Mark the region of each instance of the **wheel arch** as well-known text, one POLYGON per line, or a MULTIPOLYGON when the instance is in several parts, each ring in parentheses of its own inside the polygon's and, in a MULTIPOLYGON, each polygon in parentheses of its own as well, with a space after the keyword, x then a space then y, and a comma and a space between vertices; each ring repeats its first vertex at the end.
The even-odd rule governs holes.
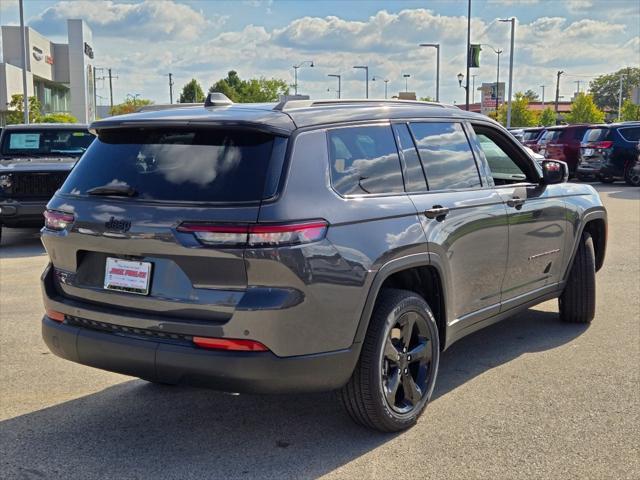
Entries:
POLYGON ((596 271, 600 270, 604 263, 607 243, 607 215, 605 209, 601 208, 596 210, 591 210, 584 214, 578 233, 575 238, 571 256, 566 268, 563 280, 567 279, 582 237, 585 232, 589 233, 592 238, 593 242, 595 258, 595 265, 596 271))
POLYGON ((376 274, 368 293, 355 336, 355 342, 360 343, 364 340, 378 295, 383 288, 397 288, 411 291, 421 296, 429 305, 436 320, 441 349, 446 345, 447 330, 446 311, 446 289, 441 270, 435 265, 430 262, 429 253, 411 255, 392 260, 381 267, 376 274))

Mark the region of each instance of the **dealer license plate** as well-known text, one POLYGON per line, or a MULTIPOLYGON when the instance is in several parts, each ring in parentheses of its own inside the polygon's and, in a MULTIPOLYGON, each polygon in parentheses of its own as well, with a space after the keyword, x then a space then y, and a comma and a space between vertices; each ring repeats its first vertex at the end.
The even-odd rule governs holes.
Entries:
POLYGON ((585 150, 584 148, 584 156, 592 156, 594 153, 594 149, 590 148, 586 148, 585 150))
POLYGON ((148 262, 133 261, 110 257, 107 256, 104 281, 104 289, 113 290, 142 295, 147 295, 149 291, 152 264, 148 262))

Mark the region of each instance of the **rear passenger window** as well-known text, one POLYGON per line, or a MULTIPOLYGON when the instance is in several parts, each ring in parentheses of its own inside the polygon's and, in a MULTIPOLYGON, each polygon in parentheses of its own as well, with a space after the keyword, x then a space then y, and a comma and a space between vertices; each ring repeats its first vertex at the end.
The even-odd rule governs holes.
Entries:
POLYGON ((406 192, 418 192, 427 190, 427 186, 424 172, 421 165, 412 137, 406 124, 397 124, 393 126, 398 142, 398 147, 401 151, 405 166, 404 177, 406 192))
POLYGON ((619 129, 620 135, 627 141, 632 142, 636 142, 640 141, 640 127, 632 127, 630 128, 623 128, 619 129))
POLYGON ((468 140, 460 123, 411 123, 411 130, 416 140, 419 154, 425 169, 429 190, 436 190, 470 188, 480 187, 481 183, 478 170, 468 140))
POLYGON ((332 183, 335 190, 343 195, 356 194, 375 194, 404 192, 402 173, 396 145, 391 129, 389 125, 353 127, 335 129, 328 132, 332 183))

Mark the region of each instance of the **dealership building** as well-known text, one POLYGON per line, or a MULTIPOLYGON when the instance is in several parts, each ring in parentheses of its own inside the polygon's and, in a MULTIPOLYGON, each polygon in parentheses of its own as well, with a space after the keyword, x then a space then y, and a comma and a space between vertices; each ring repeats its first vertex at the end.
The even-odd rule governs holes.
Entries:
POLYGON ((22 34, 20 26, 1 26, 0 31, 1 36, 0 79, 0 125, 4 125, 9 111, 12 94, 23 94, 23 69, 27 70, 27 96, 35 96, 42 106, 42 113, 69 113, 83 123, 92 122, 95 118, 95 75, 93 62, 94 56, 91 30, 83 20, 69 19, 67 23, 68 43, 57 43, 48 39, 30 27, 25 27, 25 36, 27 52, 26 67, 23 63, 22 46, 22 34))

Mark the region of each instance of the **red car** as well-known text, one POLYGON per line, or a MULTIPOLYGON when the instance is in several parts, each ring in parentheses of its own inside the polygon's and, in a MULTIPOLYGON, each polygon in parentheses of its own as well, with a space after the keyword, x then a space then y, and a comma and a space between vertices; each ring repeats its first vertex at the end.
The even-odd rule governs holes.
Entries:
POLYGON ((572 177, 575 174, 580 156, 581 141, 585 132, 590 126, 586 124, 581 125, 571 125, 551 127, 548 128, 538 143, 539 149, 539 153, 543 154, 545 158, 559 160, 566 162, 569 168, 569 172, 572 177))
POLYGON ((537 151, 537 143, 545 131, 545 127, 534 127, 530 128, 524 128, 521 143, 535 151, 537 151))

